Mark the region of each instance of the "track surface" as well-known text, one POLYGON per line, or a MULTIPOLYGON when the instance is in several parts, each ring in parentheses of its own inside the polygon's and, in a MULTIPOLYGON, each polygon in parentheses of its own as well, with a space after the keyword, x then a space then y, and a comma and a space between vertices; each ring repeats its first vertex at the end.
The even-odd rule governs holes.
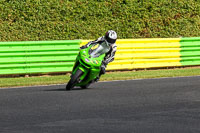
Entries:
POLYGON ((78 89, 70 91, 64 91, 65 85, 21 88, 0 89, 0 132, 5 133, 85 133, 200 133, 200 77, 183 77, 181 78, 173 78, 153 79, 105 82, 100 82, 93 85, 88 89, 82 90, 78 89))

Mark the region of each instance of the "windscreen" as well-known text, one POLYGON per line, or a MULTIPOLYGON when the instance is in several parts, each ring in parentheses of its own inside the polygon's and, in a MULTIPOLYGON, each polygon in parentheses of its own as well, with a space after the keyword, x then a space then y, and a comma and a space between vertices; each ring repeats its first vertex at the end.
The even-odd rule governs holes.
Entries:
POLYGON ((91 47, 90 52, 91 57, 95 58, 98 57, 103 54, 107 53, 110 49, 109 45, 105 42, 102 42, 104 43, 94 45, 91 47))

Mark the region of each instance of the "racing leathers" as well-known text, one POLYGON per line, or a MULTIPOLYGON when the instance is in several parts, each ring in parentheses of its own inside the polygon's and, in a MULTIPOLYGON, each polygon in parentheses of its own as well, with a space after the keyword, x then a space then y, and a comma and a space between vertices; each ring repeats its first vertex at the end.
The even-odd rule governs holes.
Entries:
POLYGON ((103 74, 105 74, 105 69, 108 63, 112 62, 114 59, 117 48, 117 47, 115 43, 111 44, 110 44, 106 41, 104 36, 100 37, 96 40, 95 41, 91 41, 85 45, 80 48, 83 49, 89 47, 91 45, 96 45, 98 44, 103 46, 106 51, 105 52, 106 54, 104 60, 102 61, 101 70, 99 76, 99 77, 103 74))

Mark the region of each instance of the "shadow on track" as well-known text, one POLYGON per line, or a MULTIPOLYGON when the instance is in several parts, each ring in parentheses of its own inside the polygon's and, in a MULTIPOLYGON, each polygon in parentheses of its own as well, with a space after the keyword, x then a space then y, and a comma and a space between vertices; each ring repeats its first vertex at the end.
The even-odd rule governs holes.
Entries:
POLYGON ((75 91, 88 90, 92 89, 93 88, 88 88, 84 89, 77 87, 74 88, 70 90, 66 90, 65 88, 51 89, 45 90, 43 91, 67 91, 65 92, 75 91))

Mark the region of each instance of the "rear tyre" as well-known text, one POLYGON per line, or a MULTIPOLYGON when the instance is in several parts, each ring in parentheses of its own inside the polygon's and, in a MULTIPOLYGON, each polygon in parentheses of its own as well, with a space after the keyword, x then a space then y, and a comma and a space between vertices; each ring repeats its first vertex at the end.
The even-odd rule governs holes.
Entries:
POLYGON ((89 83, 87 85, 79 86, 83 89, 87 89, 91 83, 89 83))
POLYGON ((90 81, 87 85, 79 86, 83 89, 87 89, 91 84, 95 82, 93 79, 92 81, 90 81))
POLYGON ((83 73, 80 69, 78 69, 75 74, 71 76, 71 78, 68 83, 66 87, 66 90, 71 90, 75 85, 75 84, 79 82, 80 78, 83 73))

